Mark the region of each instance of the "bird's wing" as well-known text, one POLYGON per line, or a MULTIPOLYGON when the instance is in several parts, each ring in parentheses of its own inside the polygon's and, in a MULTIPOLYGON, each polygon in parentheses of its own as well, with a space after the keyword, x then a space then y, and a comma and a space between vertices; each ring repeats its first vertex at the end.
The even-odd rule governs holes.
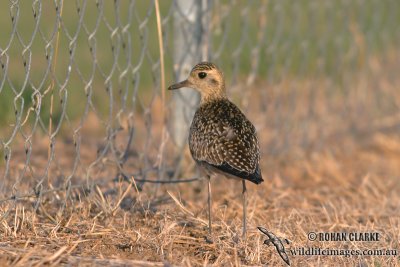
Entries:
POLYGON ((232 168, 233 170, 237 170, 241 172, 251 173, 255 172, 258 162, 258 141, 254 131, 253 133, 250 128, 239 126, 234 126, 227 124, 229 125, 219 125, 220 129, 220 133, 209 145, 217 148, 214 153, 220 154, 220 159, 222 159, 222 163, 218 164, 227 168, 232 168))
POLYGON ((223 112, 215 114, 215 117, 208 118, 212 121, 198 134, 194 138, 198 146, 192 152, 193 156, 196 160, 205 162, 224 172, 258 183, 262 182, 261 173, 259 167, 259 147, 255 129, 254 127, 240 111, 236 106, 233 106, 223 112), (235 116, 230 116, 231 112, 235 116))

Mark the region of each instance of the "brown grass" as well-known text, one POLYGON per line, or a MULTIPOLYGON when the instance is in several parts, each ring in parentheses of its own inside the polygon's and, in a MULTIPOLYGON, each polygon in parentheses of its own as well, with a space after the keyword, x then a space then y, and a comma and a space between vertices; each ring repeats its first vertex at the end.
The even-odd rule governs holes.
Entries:
MULTIPOLYGON (((352 77, 345 77, 348 88, 341 93, 330 93, 337 85, 327 79, 302 81, 294 80, 273 84, 259 83, 265 90, 253 90, 249 99, 264 99, 258 102, 241 103, 258 129, 263 153, 262 166, 265 182, 258 186, 248 184, 248 235, 246 240, 241 240, 241 183, 221 178, 213 179, 214 244, 205 242, 207 231, 206 183, 202 181, 186 184, 160 186, 155 194, 152 185, 145 185, 141 191, 125 182, 111 182, 109 177, 90 193, 75 188, 63 212, 59 213, 65 193, 60 192, 44 195, 37 212, 33 212, 34 198, 19 201, 15 206, 10 202, 1 203, 1 214, 8 210, 10 214, 1 224, 0 265, 31 266, 69 264, 73 265, 150 266, 166 265, 195 266, 214 264, 220 266, 256 265, 281 266, 285 265, 273 246, 264 245, 265 236, 257 230, 256 226, 263 226, 280 237, 290 239, 290 244, 285 248, 313 247, 327 249, 396 249, 399 254, 400 226, 399 208, 400 198, 400 117, 398 107, 400 103, 400 79, 392 73, 398 68, 398 60, 388 59, 371 60, 367 69, 352 77), (323 242, 306 240, 308 232, 380 232, 380 242, 323 242), (391 66, 390 71, 382 66, 391 66)), ((295 256, 288 254, 293 266, 400 266, 399 256, 295 256)))

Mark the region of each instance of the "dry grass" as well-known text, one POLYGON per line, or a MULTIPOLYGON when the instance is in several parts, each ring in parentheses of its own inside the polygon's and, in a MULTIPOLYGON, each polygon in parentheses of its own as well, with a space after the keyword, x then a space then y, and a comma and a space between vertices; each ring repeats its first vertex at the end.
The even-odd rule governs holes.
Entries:
MULTIPOLYGON (((267 86, 267 102, 248 105, 247 112, 258 128, 263 152, 262 163, 265 182, 259 186, 249 185, 248 214, 249 232, 246 240, 241 240, 241 182, 222 179, 213 179, 214 244, 204 242, 207 231, 206 184, 204 180, 188 184, 159 186, 156 195, 151 185, 145 185, 141 191, 125 182, 112 182, 108 179, 90 193, 75 188, 63 213, 59 213, 63 200, 63 193, 46 194, 36 213, 32 212, 33 198, 20 201, 14 207, 10 202, 2 203, 2 213, 10 209, 11 215, 1 222, 0 264, 20 266, 49 264, 136 266, 170 265, 195 266, 212 264, 221 266, 240 265, 257 265, 280 266, 284 264, 272 246, 262 245, 266 238, 255 227, 262 226, 291 242, 286 248, 314 247, 337 249, 396 249, 399 254, 400 226, 399 208, 400 198, 400 118, 399 113, 378 105, 377 95, 400 105, 400 80, 385 68, 375 67, 372 60, 367 72, 361 71, 351 84, 352 89, 342 94, 331 94, 325 88, 336 86, 326 81, 295 81, 267 86), (307 240, 307 232, 379 232, 382 239, 378 242, 314 242, 307 240), (316 85, 322 87, 321 91, 315 90, 316 85)), ((400 266, 399 256, 350 256, 295 256, 288 254, 293 266, 400 266)), ((380 66, 390 65, 395 70, 399 60, 376 62, 380 66)))
MULTIPOLYGON (((74 264, 80 262, 89 264, 105 262, 116 265, 122 262, 129 265, 138 264, 134 260, 171 263, 181 265, 201 265, 212 263, 219 265, 258 265, 263 263, 275 266, 283 263, 272 247, 261 245, 265 238, 256 230, 255 226, 263 226, 280 236, 291 240, 290 247, 314 246, 324 248, 356 248, 365 249, 384 248, 399 249, 399 204, 398 159, 392 153, 400 154, 400 150, 386 152, 386 160, 382 159, 384 145, 391 141, 400 147, 400 138, 376 135, 371 141, 371 148, 363 148, 352 154, 322 152, 296 159, 274 160, 279 171, 260 186, 249 186, 249 235, 245 241, 240 239, 241 217, 240 184, 234 181, 214 180, 214 220, 215 244, 207 244, 204 238, 207 232, 206 222, 205 185, 202 181, 191 185, 165 186, 158 199, 148 199, 144 192, 137 192, 132 189, 126 194, 129 184, 111 184, 103 187, 116 189, 105 194, 104 189, 85 197, 83 193, 75 193, 76 200, 73 206, 69 206, 62 215, 57 215, 57 201, 44 202, 36 213, 24 210, 22 202, 15 210, 15 216, 2 223, 1 261, 22 266, 49 263, 53 264, 70 262, 74 264), (306 237, 309 231, 322 232, 364 232, 369 231, 380 232, 384 238, 379 242, 309 242, 306 237), (373 173, 370 167, 392 171, 391 175, 373 173), (166 191, 180 201, 179 206, 166 191)), ((289 256, 294 266, 332 265, 335 261, 347 266, 365 262, 371 265, 398 266, 398 257, 297 257, 289 256)))

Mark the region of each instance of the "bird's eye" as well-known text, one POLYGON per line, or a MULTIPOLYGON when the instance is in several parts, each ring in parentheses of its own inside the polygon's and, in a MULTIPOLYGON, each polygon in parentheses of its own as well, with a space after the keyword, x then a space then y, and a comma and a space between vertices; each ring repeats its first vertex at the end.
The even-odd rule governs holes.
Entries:
POLYGON ((200 72, 199 71, 198 76, 200 79, 204 79, 207 75, 207 73, 205 72, 200 72))

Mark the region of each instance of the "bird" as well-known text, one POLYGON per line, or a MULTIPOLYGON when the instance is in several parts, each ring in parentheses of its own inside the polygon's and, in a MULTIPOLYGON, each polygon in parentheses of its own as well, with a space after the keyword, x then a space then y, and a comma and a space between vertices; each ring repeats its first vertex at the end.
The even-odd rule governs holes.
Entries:
POLYGON ((187 79, 172 85, 168 87, 168 90, 174 90, 182 88, 192 88, 196 90, 200 93, 200 103, 195 113, 189 129, 189 137, 188 139, 189 147, 192 157, 201 171, 208 180, 208 234, 212 238, 211 193, 211 177, 223 176, 227 178, 234 178, 242 181, 242 202, 243 206, 242 231, 242 237, 246 238, 246 180, 259 185, 263 180, 260 167, 260 152, 259 143, 255 127, 235 104, 229 100, 227 96, 224 76, 221 70, 214 64, 210 62, 200 62, 192 68, 187 79))

